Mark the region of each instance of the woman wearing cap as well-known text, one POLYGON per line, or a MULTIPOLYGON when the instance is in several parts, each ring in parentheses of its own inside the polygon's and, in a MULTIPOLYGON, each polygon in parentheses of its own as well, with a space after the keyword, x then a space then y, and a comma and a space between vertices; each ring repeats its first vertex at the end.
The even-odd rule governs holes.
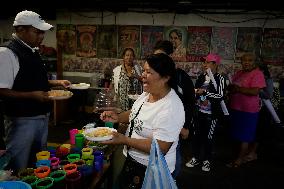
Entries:
POLYGON ((256 64, 256 58, 254 54, 250 53, 245 53, 241 58, 242 70, 238 71, 232 78, 232 83, 228 86, 229 94, 230 92, 229 100, 229 104, 231 111, 231 134, 233 139, 240 143, 240 147, 237 158, 227 165, 229 167, 239 167, 243 163, 248 152, 249 143, 253 142, 255 138, 258 115, 260 108, 260 100, 259 96, 260 90, 266 86, 264 74, 259 69, 256 64))
POLYGON ((197 105, 199 109, 198 114, 198 119, 196 127, 195 125, 194 135, 192 143, 193 147, 193 156, 190 161, 186 163, 186 167, 194 167, 202 161, 202 171, 210 171, 210 163, 212 147, 212 143, 214 138, 215 129, 219 116, 224 115, 220 104, 223 99, 224 90, 225 86, 225 78, 217 72, 217 68, 220 63, 221 59, 219 55, 215 54, 208 54, 205 58, 204 56, 203 69, 204 73, 199 76, 196 82, 195 86, 195 90, 197 101, 197 105), (208 73, 210 70, 214 77, 214 84, 208 73), (213 86, 216 81, 217 87, 213 86))

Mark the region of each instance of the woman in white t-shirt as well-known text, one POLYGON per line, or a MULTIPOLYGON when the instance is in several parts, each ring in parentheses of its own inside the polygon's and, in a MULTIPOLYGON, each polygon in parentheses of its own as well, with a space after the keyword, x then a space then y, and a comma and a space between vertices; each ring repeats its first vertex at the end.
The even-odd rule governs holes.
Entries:
POLYGON ((160 148, 165 157, 168 166, 171 172, 173 172, 175 168, 176 156, 176 148, 179 138, 179 134, 183 125, 185 120, 184 109, 183 105, 180 99, 173 89, 175 83, 173 78, 175 73, 175 65, 172 59, 168 56, 164 54, 155 54, 147 58, 144 67, 144 71, 142 75, 143 87, 144 92, 140 96, 134 103, 131 110, 118 114, 112 111, 106 111, 101 114, 101 119, 104 121, 119 122, 130 123, 125 135, 114 132, 112 140, 102 142, 105 144, 124 144, 125 146, 123 153, 127 157, 121 174, 124 178, 121 184, 122 188, 134 187, 141 188, 149 158, 152 138, 157 139, 160 148))

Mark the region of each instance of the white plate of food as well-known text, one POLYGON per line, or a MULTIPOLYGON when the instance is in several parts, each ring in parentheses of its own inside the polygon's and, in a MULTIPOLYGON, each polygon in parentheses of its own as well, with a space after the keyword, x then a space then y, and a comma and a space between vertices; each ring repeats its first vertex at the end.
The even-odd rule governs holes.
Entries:
POLYGON ((112 134, 113 131, 117 131, 116 129, 105 127, 95 127, 97 128, 92 128, 84 130, 83 133, 84 136, 87 140, 92 141, 104 141, 112 139, 113 135, 112 134))
POLYGON ((90 86, 90 84, 84 83, 80 83, 76 84, 71 84, 70 88, 73 89, 77 89, 81 90, 88 89, 90 86))
POLYGON ((71 98, 73 94, 71 91, 61 90, 50 90, 52 91, 48 91, 49 98, 50 98, 54 100, 61 100, 71 98))

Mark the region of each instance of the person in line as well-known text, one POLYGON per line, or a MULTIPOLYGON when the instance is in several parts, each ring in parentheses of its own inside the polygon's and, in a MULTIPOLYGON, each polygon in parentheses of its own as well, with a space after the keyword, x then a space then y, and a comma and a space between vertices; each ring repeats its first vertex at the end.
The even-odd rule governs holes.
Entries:
MULTIPOLYGON (((115 97, 120 107, 118 107, 121 111, 125 111, 130 110, 135 100, 128 97, 128 95, 139 94, 139 95, 143 92, 142 81, 141 82, 142 67, 134 61, 135 57, 134 49, 130 48, 125 48, 122 54, 123 59, 123 63, 115 68, 114 67, 112 78, 112 87, 114 87, 115 97)), ((113 173, 112 177, 113 179, 113 183, 117 183, 120 181, 117 178, 122 169, 125 159, 122 153, 123 149, 123 145, 118 145, 113 155, 113 173)), ((127 127, 127 124, 120 123, 120 132, 124 133, 127 127)), ((114 188, 117 188, 118 184, 114 184, 114 188)))
POLYGON ((51 86, 61 86, 68 87, 71 83, 66 80, 48 80, 48 75, 44 64, 39 54, 38 49, 44 38, 45 31, 50 30, 53 26, 42 20, 40 15, 32 11, 25 10, 16 15, 13 25, 16 32, 12 34, 12 38, 7 44, 0 48, 0 97, 3 101, 4 105, 4 113, 6 137, 5 141, 7 149, 7 153, 11 155, 11 168, 16 171, 22 168, 27 168, 29 160, 35 157, 36 152, 46 149, 47 145, 48 125, 52 102, 48 96, 48 92, 51 86))
MULTIPOLYGON (((183 70, 179 68, 176 68, 176 80, 175 91, 183 102, 185 113, 185 122, 181 131, 180 136, 183 140, 187 139, 189 136, 190 131, 193 131, 194 121, 195 120, 193 120, 196 115, 195 95, 194 86, 192 81, 189 75, 183 70)), ((164 53, 170 56, 173 52, 173 45, 170 41, 166 40, 161 40, 156 43, 154 47, 154 54, 163 53, 164 53)), ((182 164, 181 147, 181 140, 179 140, 176 157, 176 165, 175 170, 173 174, 174 178, 176 178, 180 172, 182 164)))
POLYGON ((160 149, 165 156, 166 161, 170 171, 173 172, 175 168, 176 160, 176 149, 178 142, 180 132, 185 120, 185 115, 183 105, 180 99, 173 88, 175 84, 174 78, 175 72, 175 64, 171 58, 164 53, 154 54, 148 57, 144 65, 144 71, 142 75, 143 87, 144 91, 134 103, 131 110, 118 114, 113 111, 106 111, 101 114, 101 120, 105 121, 130 123, 125 135, 114 131, 112 140, 101 142, 104 144, 121 144, 126 145, 122 153, 127 157, 121 174, 121 188, 141 188, 145 174, 149 159, 149 155, 151 147, 152 138, 157 139, 160 149))
POLYGON ((142 69, 140 65, 134 62, 135 56, 134 50, 131 48, 125 48, 122 54, 123 60, 123 61, 122 65, 117 66, 113 71, 112 82, 115 92, 116 95, 119 99, 118 98, 120 105, 121 110, 125 111, 130 109, 131 108, 134 101, 129 98, 127 94, 141 94, 143 90, 142 87, 141 77, 142 69))
POLYGON ((212 148, 214 140, 215 135, 215 131, 218 119, 224 114, 221 107, 221 100, 223 100, 224 93, 225 87, 225 78, 221 74, 217 73, 217 69, 221 62, 221 58, 219 55, 211 53, 204 57, 204 61, 202 64, 204 73, 199 76, 196 82, 195 87, 195 91, 197 100, 198 112, 198 119, 196 127, 195 125, 194 136, 192 142, 192 157, 189 162, 185 163, 187 167, 194 167, 202 162, 202 170, 207 172, 211 170, 211 162, 212 148), (212 80, 208 74, 207 69, 210 69, 213 75, 217 85, 216 89, 212 80))
POLYGON ((185 62, 186 60, 186 48, 183 46, 182 41, 182 33, 181 31, 177 29, 172 29, 169 34, 169 38, 170 42, 172 42, 174 49, 173 53, 171 55, 173 59, 173 60, 181 62, 185 62))
MULTIPOLYGON (((260 108, 257 124, 255 141, 249 144, 248 148, 248 152, 244 158, 244 163, 250 162, 258 159, 258 155, 257 154, 259 143, 263 143, 264 141, 268 139, 270 131, 272 130, 272 117, 269 111, 263 102, 261 100, 261 110, 260 108)), ((273 79, 270 75, 269 69, 268 69, 267 65, 262 63, 263 64, 258 64, 258 68, 263 72, 265 79, 266 87, 260 90, 260 91, 259 95, 260 99, 272 99, 274 86, 273 85, 273 79)))
POLYGON ((265 79, 264 75, 261 70, 257 67, 256 60, 256 56, 252 53, 245 53, 241 58, 242 69, 234 74, 232 78, 232 83, 228 86, 229 96, 229 101, 231 120, 231 127, 230 132, 232 139, 238 143, 237 157, 231 162, 227 166, 232 168, 236 168, 240 166, 245 162, 245 158, 248 152, 249 144, 255 141, 256 130, 258 119, 260 107, 260 101, 259 94, 261 90, 266 87, 265 79))

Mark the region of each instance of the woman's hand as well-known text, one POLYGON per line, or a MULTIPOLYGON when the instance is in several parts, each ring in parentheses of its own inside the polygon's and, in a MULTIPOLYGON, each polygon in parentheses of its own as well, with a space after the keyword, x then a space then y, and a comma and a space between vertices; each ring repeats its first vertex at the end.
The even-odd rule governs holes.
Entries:
POLYGON ((105 144, 111 144, 115 145, 120 144, 126 144, 126 141, 128 137, 127 137, 124 135, 120 133, 114 131, 113 133, 112 131, 113 138, 111 140, 105 141, 100 142, 100 143, 105 144))
POLYGON ((110 122, 117 123, 118 121, 118 114, 116 112, 112 111, 104 111, 102 114, 101 112, 100 119, 105 122, 110 122))

